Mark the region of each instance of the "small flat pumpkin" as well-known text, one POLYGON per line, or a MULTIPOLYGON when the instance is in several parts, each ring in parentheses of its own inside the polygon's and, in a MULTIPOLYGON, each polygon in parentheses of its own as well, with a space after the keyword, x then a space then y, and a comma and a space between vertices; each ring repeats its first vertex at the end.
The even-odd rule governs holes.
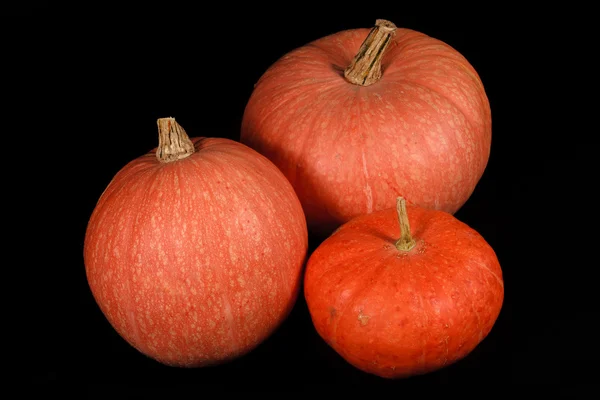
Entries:
POLYGON ((317 248, 310 257, 306 268, 304 293, 313 323, 320 336, 349 363, 366 372, 389 378, 398 378, 430 372, 451 364, 465 357, 488 335, 499 315, 503 303, 504 287, 502 272, 495 252, 479 233, 449 213, 406 204, 404 198, 398 198, 397 207, 359 216, 343 225, 317 248))

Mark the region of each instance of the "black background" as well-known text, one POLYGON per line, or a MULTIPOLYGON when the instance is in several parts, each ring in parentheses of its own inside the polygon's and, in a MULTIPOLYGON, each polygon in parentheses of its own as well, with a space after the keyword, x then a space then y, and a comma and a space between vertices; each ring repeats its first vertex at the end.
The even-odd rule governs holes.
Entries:
POLYGON ((39 384, 83 385, 88 395, 103 393, 102 384, 135 384, 129 393, 154 394, 156 385, 177 386, 199 396, 210 390, 266 390, 313 391, 315 384, 334 391, 389 388, 400 396, 405 388, 422 388, 437 383, 480 384, 493 387, 514 383, 590 384, 599 352, 593 322, 598 319, 594 282, 589 275, 597 266, 585 227, 593 230, 594 201, 582 193, 597 182, 585 164, 584 149, 590 149, 595 128, 585 125, 593 105, 582 97, 595 84, 583 42, 588 33, 582 19, 591 12, 585 9, 540 8, 530 11, 510 6, 456 7, 421 6, 415 8, 397 1, 359 6, 321 3, 235 4, 228 2, 195 7, 166 2, 136 7, 93 2, 59 7, 48 2, 27 2, 5 12, 3 28, 5 80, 10 106, 3 140, 18 141, 6 162, 8 192, 18 204, 15 212, 7 212, 7 220, 19 215, 10 235, 25 260, 21 267, 17 316, 26 321, 17 335, 26 341, 25 367, 16 368, 18 378, 39 384), (82 254, 86 224, 96 201, 114 174, 127 162, 156 146, 156 118, 174 116, 190 135, 238 138, 243 110, 255 83, 268 66, 290 50, 338 30, 372 26, 378 17, 441 39, 461 52, 479 72, 491 103, 493 124, 492 152, 488 166, 474 194, 455 216, 479 231, 495 249, 503 269, 506 293, 502 312, 491 334, 466 359, 435 373, 394 382, 365 374, 344 363, 314 332, 302 295, 289 318, 269 339, 247 356, 222 366, 188 370, 165 367, 139 354, 115 333, 94 302, 86 282, 82 254))

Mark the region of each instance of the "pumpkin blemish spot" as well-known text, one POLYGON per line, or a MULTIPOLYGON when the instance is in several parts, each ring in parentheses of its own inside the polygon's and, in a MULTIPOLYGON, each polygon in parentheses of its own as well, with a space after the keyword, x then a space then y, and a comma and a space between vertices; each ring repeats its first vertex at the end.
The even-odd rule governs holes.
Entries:
POLYGON ((336 317, 337 312, 335 308, 332 306, 330 307, 329 308, 330 320, 336 317))
POLYGON ((363 314, 362 310, 360 310, 358 315, 358 319, 360 322, 361 326, 365 326, 370 318, 370 316, 363 314))

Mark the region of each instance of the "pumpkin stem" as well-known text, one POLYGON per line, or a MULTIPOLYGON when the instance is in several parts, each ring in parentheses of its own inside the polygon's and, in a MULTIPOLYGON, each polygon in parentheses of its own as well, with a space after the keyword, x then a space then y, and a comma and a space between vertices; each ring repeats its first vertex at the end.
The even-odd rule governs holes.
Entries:
POLYGON ((401 231, 401 237, 396 241, 395 245, 398 250, 407 252, 411 250, 416 244, 416 243, 411 234, 409 222, 406 207, 406 203, 404 197, 397 197, 397 210, 398 220, 400 225, 401 231))
POLYGON ((383 55, 390 42, 392 37, 395 33, 397 27, 392 22, 382 19, 378 19, 361 46, 358 52, 349 66, 345 69, 344 74, 347 80, 354 84, 365 86, 371 85, 379 80, 382 74, 381 69, 381 63, 383 55))
POLYGON ((156 152, 156 156, 160 162, 166 163, 176 161, 187 157, 194 153, 194 145, 182 127, 176 122, 174 118, 171 117, 167 118, 161 118, 157 120, 159 135, 159 144, 156 152))

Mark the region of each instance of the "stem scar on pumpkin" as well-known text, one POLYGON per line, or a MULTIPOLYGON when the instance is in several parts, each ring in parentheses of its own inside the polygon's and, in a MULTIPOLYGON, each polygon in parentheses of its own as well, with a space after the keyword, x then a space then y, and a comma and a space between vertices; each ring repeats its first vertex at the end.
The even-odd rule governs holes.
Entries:
POLYGON ((413 238, 410 231, 410 226, 407 213, 406 206, 406 200, 402 197, 398 197, 397 200, 396 210, 397 210, 398 219, 401 230, 401 237, 396 241, 395 245, 398 250, 402 252, 407 252, 411 250, 416 245, 416 241, 413 238))

